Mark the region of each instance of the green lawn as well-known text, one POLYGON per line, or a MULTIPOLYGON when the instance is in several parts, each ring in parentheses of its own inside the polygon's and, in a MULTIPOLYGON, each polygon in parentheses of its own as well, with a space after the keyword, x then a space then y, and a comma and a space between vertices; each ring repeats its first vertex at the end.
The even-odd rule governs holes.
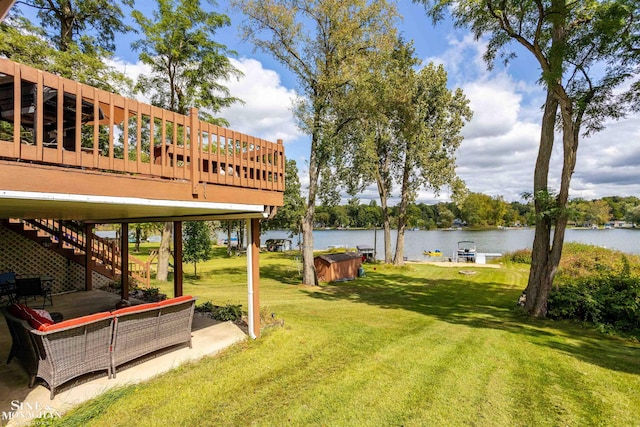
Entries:
MULTIPOLYGON (((499 269, 464 268, 477 271, 476 275, 461 275, 459 269, 417 265, 399 269, 367 266, 367 277, 351 282, 325 285, 317 288, 297 286, 297 264, 295 258, 280 254, 261 254, 261 298, 263 307, 285 321, 285 327, 269 329, 260 340, 242 343, 219 356, 180 368, 151 382, 108 393, 99 400, 87 403, 60 421, 60 425, 125 426, 220 425, 319 425, 334 426, 429 425, 532 426, 637 425, 640 419, 640 344, 606 336, 572 323, 532 320, 520 315, 513 305, 526 283, 527 269, 517 265, 499 269)), ((239 303, 246 309, 245 257, 220 258, 198 266, 199 280, 192 279, 193 266, 185 266, 185 292, 216 304, 239 303)), ((161 288, 171 294, 171 284, 161 288)))

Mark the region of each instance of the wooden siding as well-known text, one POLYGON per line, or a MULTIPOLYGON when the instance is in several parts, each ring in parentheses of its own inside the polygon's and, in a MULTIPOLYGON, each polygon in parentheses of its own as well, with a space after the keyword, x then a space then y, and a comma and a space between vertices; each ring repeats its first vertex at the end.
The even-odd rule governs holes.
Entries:
POLYGON ((314 259, 314 264, 319 282, 332 282, 342 280, 350 280, 358 277, 358 270, 362 263, 362 259, 360 255, 353 253, 342 253, 338 254, 331 254, 316 256, 314 259))

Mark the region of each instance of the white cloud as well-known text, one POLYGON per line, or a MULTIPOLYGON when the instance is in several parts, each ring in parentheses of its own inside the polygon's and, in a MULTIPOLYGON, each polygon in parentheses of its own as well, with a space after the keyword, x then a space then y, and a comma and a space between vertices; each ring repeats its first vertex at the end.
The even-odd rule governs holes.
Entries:
POLYGON ((471 137, 492 137, 505 135, 517 124, 522 96, 516 92, 515 85, 506 74, 500 74, 494 78, 477 80, 463 85, 462 89, 470 102, 470 107, 474 113, 472 120, 464 127, 463 135, 471 137))
MULTIPOLYGON (((112 59, 108 59, 107 63, 130 78, 135 83, 138 79, 140 75, 150 74, 151 70, 149 66, 139 61, 135 63, 131 63, 121 58, 116 58, 112 59)), ((145 94, 136 94, 135 97, 138 101, 145 103, 150 103, 150 97, 145 94)))
MULTIPOLYGON (((517 81, 512 70, 497 63, 495 71, 488 72, 482 57, 486 44, 477 41, 469 34, 457 39, 448 38, 449 47, 440 57, 427 59, 444 65, 450 76, 450 86, 462 87, 474 112, 473 120, 463 129, 464 140, 458 153, 457 171, 472 192, 480 192, 494 196, 502 195, 508 200, 517 200, 522 192, 531 190, 533 183, 533 175, 540 137, 540 123, 545 94, 543 87, 534 82, 517 81)), ((621 121, 607 123, 604 131, 587 138, 581 136, 577 162, 569 197, 598 198, 610 195, 638 195, 640 191, 640 149, 636 144, 640 137, 640 130, 637 125, 640 116, 636 115, 621 121)), ((557 135, 550 169, 549 184, 550 188, 557 190, 562 166, 562 136, 557 135)), ((525 52, 517 61, 530 61, 525 52)), ((421 197, 432 197, 427 193, 421 193, 421 197)))
POLYGON ((437 64, 442 64, 447 72, 450 81, 457 82, 471 81, 480 78, 484 75, 487 75, 486 66, 482 56, 486 46, 486 42, 482 41, 476 41, 472 34, 468 33, 460 39, 448 35, 447 40, 449 48, 439 56, 434 56, 426 57, 423 62, 426 63, 433 62, 437 64))
POLYGON ((220 116, 225 117, 230 123, 230 127, 251 135, 273 141, 281 138, 285 144, 290 143, 301 137, 301 133, 295 123, 291 107, 296 95, 295 91, 284 87, 280 80, 280 76, 273 70, 264 69, 261 63, 254 59, 242 58, 239 60, 231 59, 232 64, 243 72, 244 76, 237 80, 233 79, 226 83, 233 95, 243 100, 244 104, 237 103, 221 111, 220 116))
MULTIPOLYGON (((291 109, 292 102, 296 95, 294 90, 285 88, 281 83, 279 75, 273 70, 264 69, 259 61, 248 58, 237 59, 229 59, 235 67, 242 71, 244 75, 238 79, 231 79, 225 83, 232 95, 244 101, 244 103, 237 103, 220 111, 216 115, 228 119, 231 128, 240 132, 272 141, 282 138, 285 144, 290 143, 301 136, 301 132, 297 129, 291 109)), ((140 62, 133 63, 118 58, 109 62, 110 64, 130 77, 134 82, 142 75, 150 73, 150 67, 140 62)), ((136 98, 141 102, 150 103, 150 97, 143 94, 137 94, 136 98)))

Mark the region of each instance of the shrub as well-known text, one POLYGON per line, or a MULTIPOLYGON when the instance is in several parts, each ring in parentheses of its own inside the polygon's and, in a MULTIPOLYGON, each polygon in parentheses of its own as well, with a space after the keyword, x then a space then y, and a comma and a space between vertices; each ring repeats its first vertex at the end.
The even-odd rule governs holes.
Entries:
POLYGON ((625 268, 625 264, 635 274, 640 274, 640 260, 637 256, 624 254, 621 252, 597 246, 577 243, 566 243, 563 249, 563 253, 558 270, 558 277, 561 282, 571 279, 590 277, 594 275, 604 275, 618 272, 625 268))
POLYGON ((531 249, 522 249, 504 254, 501 258, 502 262, 512 263, 531 264, 532 254, 531 249))
POLYGON ((242 314, 241 305, 226 304, 225 306, 217 307, 217 309, 212 313, 215 319, 223 321, 234 321, 238 320, 242 318, 242 314))
POLYGON ((241 305, 234 305, 229 303, 224 306, 218 306, 214 305, 211 301, 208 301, 196 307, 196 311, 205 313, 209 313, 211 318, 222 321, 236 321, 242 318, 242 314, 241 305))
POLYGON ((146 287, 141 289, 143 295, 143 299, 148 300, 153 300, 159 297, 160 291, 158 287, 146 287))
POLYGON ((552 291, 549 298, 548 317, 559 319, 575 319, 593 323, 604 331, 612 329, 636 335, 640 333, 640 276, 631 274, 630 267, 626 257, 622 257, 623 268, 618 272, 607 271, 603 273, 577 279, 562 285, 552 291))
POLYGON ((216 306, 213 305, 211 301, 207 301, 202 304, 196 307, 195 310, 199 312, 207 312, 211 313, 214 309, 216 306))

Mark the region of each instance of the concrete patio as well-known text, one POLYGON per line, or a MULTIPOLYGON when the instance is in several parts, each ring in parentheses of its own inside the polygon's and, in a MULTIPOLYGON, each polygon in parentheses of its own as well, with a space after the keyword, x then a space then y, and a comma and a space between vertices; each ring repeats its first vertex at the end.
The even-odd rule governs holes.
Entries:
MULTIPOLYGON (((218 322, 196 314, 193 321, 192 332, 192 349, 186 346, 177 346, 134 361, 118 369, 116 378, 108 379, 105 371, 83 376, 70 381, 56 390, 55 398, 50 400, 49 389, 38 380, 32 389, 28 388, 29 376, 17 360, 12 360, 10 364, 6 364, 11 344, 11 337, 4 319, 0 320, 0 425, 14 426, 26 425, 39 416, 59 416, 74 406, 91 399, 113 388, 141 382, 168 371, 184 363, 197 360, 208 355, 213 355, 237 342, 244 340, 248 337, 239 327, 231 322, 218 322)), ((97 290, 78 292, 53 296, 54 306, 48 305, 44 308, 51 312, 60 312, 67 319, 98 312, 112 310, 120 298, 117 294, 97 290)), ((39 300, 28 305, 35 308, 40 308, 43 302, 39 300)), ((143 302, 131 300, 134 304, 143 302)))

